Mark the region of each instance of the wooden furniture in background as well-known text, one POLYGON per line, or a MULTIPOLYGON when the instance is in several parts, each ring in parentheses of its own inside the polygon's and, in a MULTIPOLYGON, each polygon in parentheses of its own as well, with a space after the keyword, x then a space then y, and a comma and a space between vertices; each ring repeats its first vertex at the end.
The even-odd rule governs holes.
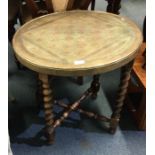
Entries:
MULTIPOLYGON (((20 12, 20 0, 8 0, 8 39, 11 43, 14 34, 16 30, 15 29, 14 25, 17 23, 17 19, 21 19, 20 12)), ((20 64, 15 57, 15 61, 16 63, 18 68, 20 69, 20 64)))
MULTIPOLYGON (((44 0, 46 1, 40 0, 9 0, 8 3, 8 25, 9 39, 10 43, 15 32, 14 26, 16 23, 18 18, 20 19, 20 23, 23 24, 34 18, 45 14, 50 13, 57 11, 70 10, 79 9, 86 10, 90 4, 91 2, 91 10, 94 10, 95 8, 95 4, 96 0, 44 0)), ((107 11, 115 14, 119 14, 119 10, 121 5, 121 0, 105 0, 108 2, 107 11)))
POLYGON ((143 43, 140 49, 140 51, 135 60, 134 66, 133 69, 133 73, 135 77, 136 75, 136 78, 140 84, 143 88, 146 88, 146 70, 142 68, 144 61, 143 53, 145 52, 146 44, 147 43, 143 43))
POLYGON ((92 4, 92 9, 94 9, 95 5, 95 0, 9 0, 8 3, 8 32, 9 36, 8 36, 10 43, 15 32, 15 30, 14 26, 17 22, 17 18, 18 20, 19 18, 21 25, 27 22, 36 17, 57 11, 61 11, 78 9, 87 10, 91 2, 92 4))
POLYGON ((96 0, 92 0, 91 5, 91 10, 95 10, 95 6, 96 0))
MULTIPOLYGON (((119 14, 119 11, 121 7, 121 0, 106 0, 108 4, 107 7, 107 12, 110 12, 115 14, 119 14)), ((92 0, 91 9, 91 10, 95 10, 95 6, 96 0, 92 0)), ((78 2, 81 0, 76 0, 78 2)), ((87 1, 87 4, 88 4, 89 1, 87 1)), ((87 6, 89 5, 85 5, 87 6)))
POLYGON ((107 11, 108 12, 116 14, 119 14, 119 10, 121 7, 121 0, 105 0, 108 2, 107 11))
MULTIPOLYGON (((110 118, 103 116, 105 122, 109 122, 108 132, 115 133, 120 117, 120 113, 123 105, 130 77, 133 61, 142 42, 142 37, 141 32, 137 26, 130 20, 120 16, 103 12, 87 11, 79 11, 70 11, 51 14, 35 19, 21 27, 16 33, 13 39, 13 45, 17 59, 25 66, 37 72, 41 81, 45 111, 46 131, 49 143, 53 143, 54 129, 63 122, 64 119, 68 117, 73 110, 77 110, 81 102, 90 96, 96 98, 99 87, 99 78, 98 74, 113 70, 122 66, 122 72, 120 85, 114 110, 110 118), (54 119, 52 109, 54 102, 53 91, 49 84, 49 75, 58 76, 78 76, 95 75, 91 85, 79 99, 73 103, 64 111, 59 119, 54 119)), ((97 118, 101 118, 97 114, 85 112, 90 118, 93 114, 97 118)))
POLYGON ((13 36, 15 32, 14 24, 15 25, 17 21, 17 19, 19 16, 20 5, 19 0, 8 0, 8 37, 9 41, 11 41, 13 36))
POLYGON ((33 18, 50 13, 62 11, 71 10, 79 9, 83 10, 87 10, 88 8, 88 7, 93 0, 44 0, 46 1, 25 0, 26 4, 27 5, 23 6, 23 21, 24 23, 31 19, 32 18, 33 18), (28 14, 27 10, 28 8, 29 12, 28 14))
MULTIPOLYGON (((143 41, 146 45, 146 16, 145 16, 143 24, 143 41)), ((145 70, 146 68, 146 46, 143 54, 144 58, 143 66, 142 66, 145 70)))

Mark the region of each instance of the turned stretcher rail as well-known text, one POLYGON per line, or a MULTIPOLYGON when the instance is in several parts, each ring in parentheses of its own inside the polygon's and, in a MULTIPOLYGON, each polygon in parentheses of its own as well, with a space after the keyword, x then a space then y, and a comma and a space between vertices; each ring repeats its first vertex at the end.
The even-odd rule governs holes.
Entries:
MULTIPOLYGON (((99 115, 92 112, 86 111, 80 108, 76 109, 74 109, 81 113, 91 118, 102 121, 106 122, 110 122, 110 118, 108 118, 105 116, 99 115)), ((61 101, 55 101, 55 105, 56 104, 64 108, 68 109, 70 107, 61 101)))

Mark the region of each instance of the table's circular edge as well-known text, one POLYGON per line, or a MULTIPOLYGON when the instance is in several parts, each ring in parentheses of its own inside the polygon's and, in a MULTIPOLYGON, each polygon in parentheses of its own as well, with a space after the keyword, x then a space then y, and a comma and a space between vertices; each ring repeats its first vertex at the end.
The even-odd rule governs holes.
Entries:
MULTIPOLYGON (((47 15, 42 16, 32 20, 26 23, 19 28, 16 32, 13 38, 12 44, 14 49, 15 54, 18 60, 25 66, 34 71, 41 73, 54 75, 59 76, 83 76, 87 75, 98 74, 110 71, 118 68, 125 65, 126 64, 134 59, 136 56, 141 44, 142 44, 142 34, 139 28, 132 20, 127 17, 121 16, 122 17, 126 18, 131 25, 136 28, 137 32, 138 30, 140 34, 139 37, 139 45, 136 50, 132 52, 133 53, 129 55, 123 59, 120 60, 109 64, 107 65, 99 66, 90 68, 76 69, 65 69, 44 67, 42 66, 36 65, 19 56, 15 49, 15 40, 16 36, 22 28, 26 26, 28 24, 34 21, 34 20, 38 20, 40 18, 45 18, 43 17, 48 16, 51 14, 47 14, 47 15)), ((88 11, 86 12, 92 12, 101 13, 112 14, 110 15, 115 16, 119 17, 119 16, 112 13, 110 13, 102 11, 88 11)), ((71 12, 75 12, 78 10, 71 10, 73 11, 68 11, 71 12)), ((52 13, 52 15, 55 14, 59 14, 59 12, 55 12, 57 13, 52 13)), ((85 10, 79 10, 79 11, 83 12, 81 11, 85 12, 85 10)), ((65 13, 66 11, 62 12, 65 13)))
POLYGON ((51 75, 56 76, 87 76, 92 75, 99 74, 114 70, 121 67, 125 65, 131 61, 135 58, 138 52, 139 48, 138 48, 136 52, 129 56, 131 57, 127 58, 126 58, 118 62, 116 62, 106 65, 92 68, 80 69, 73 70, 67 69, 51 68, 35 66, 35 64, 31 64, 33 63, 27 61, 16 54, 15 54, 17 59, 25 66, 34 71, 39 73, 51 75))

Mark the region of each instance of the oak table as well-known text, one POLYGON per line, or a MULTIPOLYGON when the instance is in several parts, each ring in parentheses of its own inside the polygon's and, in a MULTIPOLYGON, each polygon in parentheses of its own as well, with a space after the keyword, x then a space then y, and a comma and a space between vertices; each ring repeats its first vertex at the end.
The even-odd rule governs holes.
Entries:
POLYGON ((87 115, 92 118, 104 121, 109 123, 109 131, 114 134, 120 118, 120 113, 124 102, 134 58, 137 54, 142 41, 142 36, 138 27, 130 20, 125 17, 123 17, 109 13, 93 11, 83 11, 77 10, 75 11, 71 11, 49 14, 32 20, 21 27, 16 33, 13 39, 13 45, 17 59, 24 65, 30 69, 38 73, 40 81, 42 82, 42 90, 46 124, 46 131, 48 143, 52 143, 54 139, 54 129, 62 123, 74 109, 87 115), (115 104, 115 108, 110 118, 85 111, 79 108, 80 103, 88 97, 96 98, 100 87, 99 78, 99 74, 113 70, 122 67, 121 80, 117 98, 115 104), (78 100, 68 106, 63 103, 58 104, 64 107, 64 111, 62 115, 59 119, 55 119, 53 113, 53 109, 52 109, 54 102, 52 93, 53 91, 49 84, 49 76, 85 76, 88 75, 94 75, 91 85, 78 100))

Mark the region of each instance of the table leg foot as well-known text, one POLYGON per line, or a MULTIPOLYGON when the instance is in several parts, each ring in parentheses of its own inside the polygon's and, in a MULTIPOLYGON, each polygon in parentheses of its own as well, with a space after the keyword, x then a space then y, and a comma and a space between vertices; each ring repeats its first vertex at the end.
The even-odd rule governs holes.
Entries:
POLYGON ((47 144, 51 145, 52 144, 54 143, 55 137, 55 132, 52 132, 50 135, 47 130, 45 133, 45 136, 47 140, 47 144))
POLYGON ((119 122, 120 116, 121 111, 124 104, 124 102, 126 95, 129 82, 130 78, 130 74, 132 69, 133 63, 133 61, 129 63, 123 67, 122 68, 121 79, 119 89, 117 96, 116 102, 114 106, 114 110, 111 117, 110 127, 109 131, 112 133, 115 133, 117 127, 119 122))
POLYGON ((93 98, 91 99, 96 99, 97 98, 97 94, 100 88, 99 75, 94 75, 93 78, 93 80, 91 84, 91 87, 93 91, 93 93, 91 97, 93 98))
POLYGON ((45 114, 46 128, 46 133, 45 137, 46 135, 48 142, 48 144, 52 144, 54 140, 54 131, 51 130, 53 125, 54 120, 53 109, 53 104, 54 102, 53 97, 53 93, 52 89, 50 89, 49 81, 48 76, 48 75, 43 74, 39 74, 39 78, 42 82, 42 92, 43 96, 44 110, 45 114))
POLYGON ((111 118, 110 124, 109 133, 114 134, 115 134, 119 121, 119 119, 117 118, 111 118))
POLYGON ((110 128, 109 131, 110 134, 115 134, 116 130, 117 129, 110 128))

